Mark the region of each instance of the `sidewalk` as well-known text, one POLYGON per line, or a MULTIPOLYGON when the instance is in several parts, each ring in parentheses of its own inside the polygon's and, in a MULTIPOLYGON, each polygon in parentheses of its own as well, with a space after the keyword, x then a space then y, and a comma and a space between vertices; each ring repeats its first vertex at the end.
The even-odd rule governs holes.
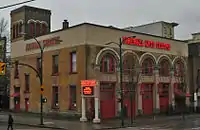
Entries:
MULTIPOLYGON (((120 127, 121 123, 121 122, 119 119, 107 120, 102 121, 101 124, 94 124, 90 122, 82 123, 78 120, 74 121, 61 120, 57 120, 49 118, 45 118, 44 120, 45 124, 44 126, 40 126, 39 124, 40 122, 40 118, 38 117, 30 116, 18 113, 13 113, 14 121, 16 124, 33 126, 38 127, 54 128, 58 129, 62 129, 67 130, 65 129, 71 130, 75 129, 80 130, 90 130, 107 128, 120 127)), ((152 117, 139 117, 134 120, 134 126, 150 125, 155 124, 163 124, 167 122, 173 121, 173 122, 177 120, 177 121, 182 119, 182 117, 180 116, 156 116, 155 120, 154 121, 152 117)), ((8 115, 8 113, 4 112, 6 113, 0 113, 0 122, 4 122, 7 123, 8 115)), ((200 118, 200 114, 194 114, 192 115, 185 115, 186 119, 190 120, 198 118, 200 118)), ((127 127, 130 121, 126 120, 124 121, 127 127)))

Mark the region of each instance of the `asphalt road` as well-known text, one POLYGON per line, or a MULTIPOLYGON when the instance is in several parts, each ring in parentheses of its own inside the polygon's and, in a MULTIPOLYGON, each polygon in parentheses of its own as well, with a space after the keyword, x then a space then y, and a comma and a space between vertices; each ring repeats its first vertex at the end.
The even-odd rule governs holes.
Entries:
MULTIPOLYGON (((14 130, 48 130, 50 129, 39 128, 33 127, 29 127, 17 125, 14 125, 13 129, 14 127, 14 130)), ((0 130, 7 130, 7 125, 3 123, 0 123, 0 130)))

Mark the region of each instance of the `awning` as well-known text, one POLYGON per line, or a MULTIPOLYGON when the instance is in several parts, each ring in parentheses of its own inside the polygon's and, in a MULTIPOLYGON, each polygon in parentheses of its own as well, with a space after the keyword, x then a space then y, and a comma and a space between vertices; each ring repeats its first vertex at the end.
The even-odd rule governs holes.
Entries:
POLYGON ((18 93, 14 93, 10 96, 12 97, 16 97, 20 96, 20 95, 19 91, 18 93))

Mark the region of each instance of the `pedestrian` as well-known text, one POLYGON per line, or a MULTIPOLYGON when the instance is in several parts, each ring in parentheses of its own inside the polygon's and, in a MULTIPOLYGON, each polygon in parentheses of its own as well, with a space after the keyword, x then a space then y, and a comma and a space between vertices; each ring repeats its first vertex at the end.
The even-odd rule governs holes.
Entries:
POLYGON ((8 126, 7 130, 9 130, 11 127, 11 130, 13 130, 13 118, 11 114, 9 114, 8 122, 8 126))

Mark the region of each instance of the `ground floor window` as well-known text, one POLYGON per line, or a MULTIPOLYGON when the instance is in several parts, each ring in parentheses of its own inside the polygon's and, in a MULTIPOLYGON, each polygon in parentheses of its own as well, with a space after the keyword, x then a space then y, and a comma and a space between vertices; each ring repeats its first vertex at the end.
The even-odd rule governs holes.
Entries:
POLYGON ((76 108, 76 86, 74 85, 70 85, 70 89, 69 93, 70 91, 69 96, 70 94, 69 98, 70 96, 69 100, 70 104, 69 102, 69 109, 71 110, 75 110, 76 108))
POLYGON ((58 108, 59 106, 59 97, 58 86, 53 86, 53 90, 52 93, 53 91, 52 96, 53 97, 52 104, 52 108, 58 108))

